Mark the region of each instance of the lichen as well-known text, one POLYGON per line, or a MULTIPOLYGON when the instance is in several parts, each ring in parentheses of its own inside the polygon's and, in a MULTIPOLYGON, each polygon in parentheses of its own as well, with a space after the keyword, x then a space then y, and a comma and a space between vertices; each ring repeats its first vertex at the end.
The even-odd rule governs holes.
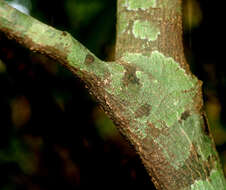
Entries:
POLYGON ((222 173, 218 170, 212 170, 210 174, 209 180, 208 178, 205 180, 196 180, 194 184, 191 185, 191 190, 226 190, 226 185, 225 180, 222 173))
MULTIPOLYGON (((143 117, 139 115, 136 119, 137 125, 139 125, 139 137, 142 139, 146 137, 148 128, 147 122, 152 123, 155 127, 160 129, 165 126, 169 128, 178 125, 175 127, 183 127, 184 120, 181 124, 180 122, 181 116, 188 108, 192 109, 193 99, 196 94, 197 82, 199 81, 194 77, 187 74, 174 59, 165 56, 161 53, 157 51, 153 51, 150 55, 145 56, 139 53, 124 53, 122 61, 128 63, 136 69, 135 76, 139 81, 139 83, 131 83, 126 86, 123 85, 123 77, 126 73, 125 71, 112 75, 112 81, 114 85, 108 87, 107 91, 120 99, 121 102, 127 102, 126 108, 131 115, 135 115, 142 104, 143 105, 150 105, 151 110, 147 116, 146 112, 143 117)), ((192 122, 187 117, 186 122, 192 122)), ((186 150, 190 150, 188 146, 186 150)))
POLYGON ((151 8, 155 8, 157 4, 156 0, 138 0, 140 1, 136 0, 126 0, 124 6, 126 6, 128 10, 139 10, 137 9, 145 10, 151 8))
MULTIPOLYGON (((123 61, 127 62, 133 65, 137 68, 137 76, 142 86, 138 93, 144 102, 149 104, 150 101, 152 107, 152 111, 150 114, 150 118, 152 123, 156 123, 156 127, 161 127, 157 121, 160 120, 164 120, 167 126, 171 126, 180 118, 181 114, 185 111, 185 107, 190 105, 193 101, 192 97, 196 95, 193 89, 197 83, 197 79, 186 74, 186 72, 181 68, 179 64, 171 58, 164 56, 161 52, 155 51, 149 56, 145 56, 139 53, 124 53, 123 61)), ((138 100, 138 105, 142 104, 138 100)))
POLYGON ((157 26, 153 23, 150 22, 146 20, 147 21, 136 20, 133 25, 133 33, 135 37, 136 38, 145 39, 149 41, 153 41, 157 40, 158 36, 159 34, 160 36, 160 31, 157 26))
POLYGON ((121 34, 126 31, 127 26, 128 28, 129 22, 128 24, 127 14, 123 12, 118 15, 119 19, 117 20, 121 21, 117 24, 118 34, 121 34))
POLYGON ((131 129, 139 138, 143 139, 151 135, 148 134, 149 128, 148 123, 150 123, 156 128, 160 130, 167 130, 167 134, 161 133, 158 138, 152 139, 162 150, 166 158, 174 168, 178 169, 183 165, 185 160, 189 158, 191 148, 193 144, 197 145, 197 151, 203 161, 216 154, 215 153, 212 148, 212 143, 209 137, 203 134, 201 127, 200 129, 202 119, 194 108, 194 100, 200 87, 197 78, 186 73, 185 71, 173 58, 164 56, 163 54, 157 51, 153 51, 150 55, 143 55, 140 53, 125 53, 122 59, 125 62, 136 68, 136 76, 139 80, 139 85, 133 85, 134 91, 125 88, 120 91, 115 91, 116 95, 120 97, 121 100, 129 102, 126 109, 130 110, 131 114, 136 115, 141 105, 150 105, 151 110, 147 112, 143 112, 143 116, 141 115, 142 111, 139 111, 139 117, 136 118, 136 128, 131 124, 131 129), (177 160, 173 158, 172 155, 176 156, 177 160), (185 113, 190 113, 185 116, 185 113))

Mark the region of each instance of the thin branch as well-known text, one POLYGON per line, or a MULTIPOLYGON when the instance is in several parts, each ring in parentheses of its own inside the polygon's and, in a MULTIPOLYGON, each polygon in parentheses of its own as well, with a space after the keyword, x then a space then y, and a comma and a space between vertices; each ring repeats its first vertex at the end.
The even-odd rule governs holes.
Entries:
POLYGON ((62 64, 67 67, 72 71, 78 76, 83 78, 89 77, 86 75, 93 75, 97 77, 102 78, 107 69, 107 63, 100 60, 87 49, 67 32, 58 30, 39 21, 11 7, 6 3, 4 1, 0 0, 0 31, 4 33, 9 39, 16 40, 20 44, 28 48, 32 51, 44 54, 56 60, 62 64))
POLYGON ((117 101, 114 93, 119 87, 121 90, 121 80, 125 72, 125 68, 121 63, 115 62, 104 62, 99 59, 75 39, 67 32, 58 30, 39 21, 11 7, 6 3, 4 1, 0 0, 0 31, 4 33, 9 39, 17 41, 20 44, 28 48, 32 51, 47 55, 64 65, 83 81, 91 94, 96 98, 105 112, 115 123, 119 124, 122 119, 121 113, 122 109, 121 105, 117 101))

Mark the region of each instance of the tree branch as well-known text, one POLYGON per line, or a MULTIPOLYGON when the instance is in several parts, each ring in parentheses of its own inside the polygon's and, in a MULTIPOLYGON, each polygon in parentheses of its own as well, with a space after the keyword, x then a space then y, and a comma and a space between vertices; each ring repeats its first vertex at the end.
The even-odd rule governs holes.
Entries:
POLYGON ((56 60, 68 68, 84 80, 89 80, 88 77, 94 77, 99 78, 99 81, 103 79, 106 72, 109 72, 109 63, 104 62, 100 60, 81 44, 68 33, 63 31, 58 30, 52 27, 42 23, 28 15, 24 14, 9 6, 8 4, 1 0, 0 3, 0 29, 10 40, 16 40, 20 44, 28 48, 32 51, 44 54, 56 60))
POLYGON ((68 33, 63 31, 60 31, 37 20, 11 7, 6 3, 4 1, 0 0, 0 31, 4 33, 9 39, 17 41, 20 44, 30 49, 31 51, 43 54, 56 60, 70 70, 83 81, 91 94, 93 94, 109 116, 114 120, 112 108, 107 104, 115 104, 115 100, 109 92, 113 91, 115 87, 113 86, 120 82, 118 76, 124 73, 124 67, 118 63, 114 62, 105 62, 100 60, 81 44, 68 33))
POLYGON ((192 189, 225 190, 226 183, 212 137, 209 132, 202 106, 201 82, 191 74, 184 58, 182 45, 181 14, 181 7, 180 0, 118 0, 118 28, 116 50, 116 62, 102 62, 66 32, 62 32, 44 24, 29 16, 23 14, 7 5, 4 1, 0 0, 0 29, 9 38, 15 40, 32 51, 42 53, 58 61, 67 67, 87 84, 88 89, 97 99, 106 113, 114 122, 118 128, 129 140, 133 144, 155 184, 157 189, 182 190, 192 189))

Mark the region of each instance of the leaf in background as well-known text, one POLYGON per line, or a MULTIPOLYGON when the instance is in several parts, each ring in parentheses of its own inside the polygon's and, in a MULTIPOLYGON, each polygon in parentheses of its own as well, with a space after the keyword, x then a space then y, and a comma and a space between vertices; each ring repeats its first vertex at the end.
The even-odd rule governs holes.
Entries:
POLYGON ((28 147, 23 144, 22 141, 17 138, 12 138, 12 139, 9 146, 8 145, 7 149, 1 149, 0 152, 0 163, 4 163, 11 162, 17 163, 22 171, 26 174, 32 174, 35 170, 37 168, 36 165, 36 160, 34 159, 34 155, 29 151, 28 147))
POLYGON ((205 104, 205 108, 208 118, 208 120, 212 129, 211 131, 213 135, 216 145, 221 145, 225 143, 226 143, 226 138, 225 140, 226 132, 220 120, 221 105, 217 98, 213 97, 210 96, 208 101, 205 104))
POLYGON ((31 112, 30 105, 28 101, 25 97, 21 96, 23 97, 18 97, 14 99, 11 103, 11 116, 13 124, 17 127, 21 127, 28 122, 29 118, 30 120, 31 112))
POLYGON ((2 73, 6 72, 6 67, 4 63, 0 60, 0 73, 2 73))
POLYGON ((201 24, 202 18, 202 11, 198 2, 196 1, 198 0, 185 0, 184 7, 183 6, 184 16, 184 29, 190 31, 194 28, 198 26, 199 26, 200 22, 201 24))
POLYGON ((106 115, 106 114, 97 107, 93 110, 93 116, 96 128, 97 128, 98 132, 102 139, 106 140, 113 139, 118 136, 118 132, 112 121, 106 115))
POLYGON ((66 7, 69 19, 71 24, 74 28, 81 27, 81 25, 85 25, 89 24, 90 20, 94 18, 96 14, 100 12, 100 11, 103 7, 101 1, 96 1, 94 0, 90 2, 85 1, 73 0, 68 0, 66 3, 66 7))

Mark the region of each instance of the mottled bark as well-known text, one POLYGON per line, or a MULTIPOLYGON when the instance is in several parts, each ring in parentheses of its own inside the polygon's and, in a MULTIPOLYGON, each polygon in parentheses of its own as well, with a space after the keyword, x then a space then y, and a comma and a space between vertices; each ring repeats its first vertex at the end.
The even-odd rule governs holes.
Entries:
POLYGON ((66 32, 59 31, 15 10, 0 0, 0 30, 10 39, 15 40, 32 51, 42 53, 56 60, 67 67, 85 82, 91 94, 95 96, 107 115, 111 118, 122 133, 133 145, 150 175, 157 189, 188 190, 204 189, 209 190, 226 190, 226 183, 213 140, 208 129, 207 122, 202 107, 201 82, 191 74, 184 57, 182 41, 181 0, 118 0, 116 58, 116 62, 103 62, 96 57, 66 32))
POLYGON ((184 57, 182 38, 181 0, 119 0, 117 14, 118 18, 117 29, 116 57, 117 61, 127 65, 127 75, 130 79, 125 86, 128 95, 133 90, 131 97, 121 98, 122 102, 127 101, 127 106, 133 113, 128 126, 129 130, 125 133, 134 144, 153 181, 158 189, 226 189, 225 181, 213 141, 208 128, 203 107, 201 88, 201 82, 194 76, 191 73, 184 57))

